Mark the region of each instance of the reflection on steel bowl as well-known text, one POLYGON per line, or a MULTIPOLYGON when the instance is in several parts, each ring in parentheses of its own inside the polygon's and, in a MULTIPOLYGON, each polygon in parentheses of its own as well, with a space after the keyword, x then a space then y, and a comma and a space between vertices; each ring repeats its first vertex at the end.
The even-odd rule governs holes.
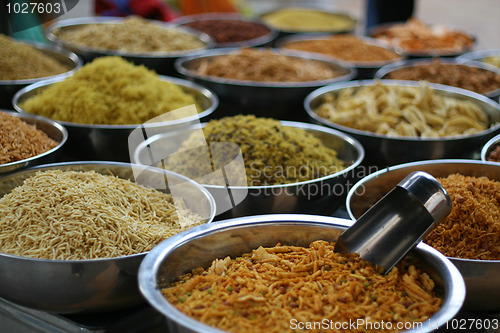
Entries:
POLYGON ((0 174, 11 172, 20 169, 51 162, 56 162, 57 158, 60 157, 62 148, 66 142, 68 137, 68 132, 63 126, 49 119, 39 116, 27 114, 23 114, 12 111, 0 110, 0 113, 5 112, 9 117, 13 117, 33 127, 34 128, 23 128, 14 122, 10 122, 4 121, 0 126, 0 130, 4 125, 6 130, 2 135, 9 135, 9 131, 13 131, 12 126, 16 126, 15 132, 10 138, 16 138, 17 142, 11 142, 14 146, 23 141, 27 141, 31 143, 31 147, 15 147, 10 151, 7 143, 13 139, 4 138, 0 141, 6 145, 2 147, 3 160, 9 158, 9 162, 0 164, 0 174), (31 132, 38 130, 45 134, 47 138, 53 140, 55 146, 42 153, 32 156, 30 155, 40 149, 36 146, 43 144, 43 139, 31 132), (16 154, 12 158, 8 157, 12 154, 16 154), (25 154, 29 154, 30 157, 25 157, 25 154), (26 158, 17 159, 21 156, 26 158))
MULTIPOLYGON (((62 125, 66 127, 69 133, 68 143, 65 148, 65 154, 72 158, 95 160, 113 160, 126 162, 130 161, 130 154, 128 144, 129 135, 141 124, 119 125, 98 125, 82 124, 71 122, 59 121, 62 125)), ((173 129, 177 126, 185 125, 198 121, 214 112, 218 105, 218 98, 209 90, 197 84, 181 79, 170 77, 160 76, 161 80, 171 82, 178 86, 186 93, 194 96, 197 103, 203 111, 195 115, 172 121, 167 121, 155 123, 149 123, 142 125, 150 131, 157 132, 173 129)), ((16 110, 20 112, 28 113, 19 106, 24 102, 34 96, 53 84, 63 81, 64 78, 59 79, 45 80, 22 89, 14 96, 13 103, 16 110)))
POLYGON ((453 86, 482 94, 497 101, 500 97, 500 70, 494 67, 478 62, 471 62, 463 63, 454 59, 428 59, 426 60, 410 60, 384 66, 375 73, 375 79, 409 80, 416 81, 425 80, 434 83, 453 86))
MULTIPOLYGON (((480 147, 500 130, 500 105, 487 97, 463 89, 437 84, 428 84, 426 89, 420 82, 389 80, 364 80, 334 84, 320 88, 309 94, 304 101, 304 106, 308 115, 316 122, 341 130, 350 134, 360 141, 367 152, 367 159, 378 164, 387 165, 429 159, 467 157, 480 147), (401 127, 401 130, 410 131, 412 126, 428 121, 424 118, 403 114, 399 107, 394 107, 385 109, 384 102, 379 105, 381 109, 377 109, 376 104, 370 109, 372 113, 385 112, 377 116, 377 121, 369 121, 364 123, 375 128, 371 131, 357 129, 336 123, 325 117, 320 116, 316 111, 325 101, 336 97, 351 91, 355 92, 363 88, 373 89, 376 85, 393 89, 410 88, 414 89, 418 87, 440 98, 449 98, 471 105, 484 124, 484 129, 471 129, 469 134, 463 135, 464 129, 460 130, 454 135, 447 134, 442 137, 431 136, 419 137, 415 135, 409 136, 397 136, 376 133, 375 126, 382 126, 381 129, 389 131, 396 131, 403 125, 386 123, 386 119, 392 120, 395 116, 402 115, 410 128, 401 127)), ((346 120, 362 121, 368 119, 365 113, 361 116, 354 116, 349 110, 360 112, 368 104, 363 100, 357 98, 355 107, 345 109, 346 120)), ((383 91, 376 97, 397 105, 397 98, 393 94, 389 94, 383 91)), ((439 127, 439 131, 446 129, 452 130, 457 125, 470 123, 455 117, 448 127, 439 127)), ((416 127, 416 133, 421 130, 416 127)), ((431 110, 427 105, 426 110, 431 110)), ((425 125, 422 129, 429 128, 425 125)), ((444 119, 446 123, 450 119, 444 119)))
POLYGON ((331 57, 340 62, 357 69, 357 79, 371 79, 377 70, 383 66, 402 60, 404 56, 373 38, 363 37, 347 34, 321 35, 298 34, 285 37, 278 40, 278 47, 286 49, 316 53, 322 55, 331 57))
MULTIPOLYGON (((206 182, 211 173, 207 172, 200 177, 194 179, 205 186, 214 197, 217 203, 217 214, 223 214, 228 217, 235 217, 259 213, 265 214, 272 213, 331 213, 337 209, 352 182, 354 171, 360 164, 364 156, 364 149, 355 139, 338 131, 315 125, 295 122, 281 121, 282 126, 302 129, 320 139, 324 146, 335 151, 339 160, 346 166, 340 171, 309 180, 286 184, 251 186, 247 185, 246 176, 243 184, 227 170, 237 170, 239 160, 243 169, 243 157, 224 162, 218 161, 226 172, 224 183, 229 186, 215 185, 210 185, 206 182), (234 169, 229 169, 232 164, 234 169)), ((216 149, 215 142, 210 142, 210 137, 204 139, 201 126, 192 126, 178 131, 159 134, 151 137, 138 146, 134 153, 132 161, 139 164, 148 165, 157 165, 164 162, 168 157, 178 153, 181 144, 194 134, 199 134, 203 141, 198 145, 206 148, 209 143, 212 149, 216 149)), ((185 167, 189 169, 201 167, 205 161, 198 157, 185 167)), ((276 159, 286 159, 286 156, 281 156, 279 150, 274 153, 276 159)), ((261 154, 255 154, 256 163, 263 162, 258 159, 261 154)), ((213 170, 210 166, 209 171, 222 172, 221 170, 213 170)), ((302 169, 292 171, 301 173, 302 169)), ((244 163, 251 164, 251 160, 244 163)), ((257 170, 251 167, 251 171, 257 170)), ((207 154, 207 161, 210 161, 207 154)))
POLYGON ((216 45, 211 37, 204 33, 185 27, 179 27, 170 23, 148 20, 144 20, 146 28, 142 25, 130 26, 130 18, 116 17, 83 17, 60 20, 50 25, 46 30, 47 39, 53 44, 72 51, 78 55, 87 63, 97 57, 113 55, 121 56, 137 65, 141 64, 161 74, 170 75, 175 72, 173 66, 175 60, 181 56, 200 54, 216 45), (167 31, 174 29, 196 43, 197 47, 186 47, 181 44, 172 49, 175 45, 179 44, 179 40, 172 40, 162 41, 158 33, 152 35, 150 29, 163 29, 167 31), (65 34, 71 34, 80 29, 88 29, 89 26, 95 28, 83 37, 85 44, 95 44, 97 40, 101 40, 104 46, 81 45, 73 42, 69 42, 64 39, 65 34), (109 27, 124 27, 110 36, 109 27), (123 44, 131 44, 128 49, 123 49, 123 44), (148 51, 140 51, 147 46, 148 51), (156 52, 150 50, 156 50, 161 50, 156 52), (166 49, 170 51, 161 51, 166 49))
MULTIPOLYGON (((393 188, 396 184, 413 171, 424 171, 437 178, 444 177, 457 173, 465 176, 478 177, 487 177, 491 180, 500 181, 500 169, 496 163, 471 160, 436 160, 408 163, 390 167, 374 173, 364 178, 353 186, 348 194, 346 204, 349 215, 352 219, 357 219, 375 203, 393 188)), ((500 260, 488 260, 466 259, 454 257, 448 257, 457 267, 464 277, 467 291, 464 307, 468 310, 475 311, 487 311, 496 312, 500 310, 500 284, 497 277, 500 271, 500 260)))
MULTIPOLYGON (((55 260, 24 257, 0 252, 0 297, 21 305, 45 311, 60 313, 94 312, 121 309, 145 302, 137 288, 137 274, 140 263, 147 252, 113 258, 80 260, 55 260)), ((119 178, 130 179, 139 184, 146 186, 159 182, 164 184, 162 191, 175 190, 172 194, 178 198, 182 198, 187 208, 205 218, 207 222, 211 222, 215 213, 215 203, 209 193, 198 184, 180 175, 157 168, 146 168, 136 165, 113 162, 77 162, 44 165, 10 174, 0 179, 0 188, 2 195, 9 193, 29 178, 41 171, 93 172, 104 175, 112 174, 119 178), (165 187, 165 176, 169 182, 165 187)), ((74 212, 73 219, 79 212, 74 212)))
POLYGON ((194 15, 182 16, 173 20, 172 23, 188 27, 206 33, 214 39, 217 47, 225 48, 230 47, 246 47, 265 46, 271 43, 279 33, 274 29, 257 20, 247 18, 239 14, 231 13, 204 13, 194 15))
POLYGON ((55 60, 68 68, 69 69, 65 73, 42 77, 21 79, 17 80, 4 80, 0 79, 0 108, 12 109, 12 99, 16 92, 29 85, 44 80, 54 78, 63 77, 71 74, 82 66, 82 60, 74 53, 59 47, 50 46, 45 44, 35 42, 23 41, 25 45, 32 47, 48 57, 55 60))
MULTIPOLYGON (((260 54, 254 52, 265 52, 268 57, 252 57, 245 60, 248 65, 244 67, 247 72, 258 65, 258 71, 251 75, 262 75, 261 80, 268 78, 269 81, 261 81, 249 78, 241 79, 227 78, 199 73, 199 67, 218 59, 228 59, 227 56, 232 56, 229 60, 240 54, 241 49, 228 49, 207 50, 203 55, 186 57, 177 60, 175 66, 179 73, 191 80, 200 84, 215 92, 223 100, 245 109, 236 108, 238 113, 249 111, 249 113, 276 118, 281 118, 294 112, 305 96, 314 89, 331 83, 350 80, 357 74, 355 69, 342 66, 328 58, 310 54, 306 55, 301 52, 281 50, 252 48, 251 55, 260 54), (307 81, 292 80, 288 79, 283 83, 278 80, 280 74, 282 82, 284 76, 289 74, 293 75, 294 71, 290 71, 291 64, 283 63, 283 59, 288 59, 295 63, 295 69, 298 63, 305 63, 309 65, 311 75, 321 75, 322 79, 315 79, 307 81), (324 69, 327 69, 331 76, 325 78, 324 69), (266 62, 266 60, 274 60, 274 62, 266 62), (270 81, 269 77, 274 78, 274 81, 270 81), (262 70, 268 68, 267 72, 262 70)), ((241 63, 231 63, 218 67, 225 75, 236 74, 241 75, 241 63)))
POLYGON ((488 49, 482 50, 472 51, 464 54, 457 57, 457 61, 467 63, 471 61, 477 61, 485 63, 496 67, 500 67, 500 49, 488 49))
MULTIPOLYGON (((323 216, 305 215, 272 215, 246 217, 218 222, 192 229, 188 232, 179 234, 160 244, 147 255, 140 267, 139 280, 140 290, 150 304, 167 318, 168 325, 175 331, 184 332, 219 332, 219 330, 202 323, 179 311, 172 303, 168 302, 162 293, 161 288, 168 286, 180 276, 199 266, 205 268, 209 267, 213 260, 217 258, 236 257, 260 247, 272 247, 279 243, 284 245, 305 246, 316 240, 336 241, 343 230, 349 227, 352 222, 347 220, 323 216)), ((458 271, 447 259, 437 251, 424 244, 420 244, 405 258, 410 261, 417 260, 420 265, 436 282, 436 287, 442 292, 443 302, 438 311, 413 332, 429 332, 434 329, 428 326, 430 322, 443 324, 454 317, 460 308, 465 294, 463 280, 458 271)), ((261 292, 255 297, 262 297, 261 292)))

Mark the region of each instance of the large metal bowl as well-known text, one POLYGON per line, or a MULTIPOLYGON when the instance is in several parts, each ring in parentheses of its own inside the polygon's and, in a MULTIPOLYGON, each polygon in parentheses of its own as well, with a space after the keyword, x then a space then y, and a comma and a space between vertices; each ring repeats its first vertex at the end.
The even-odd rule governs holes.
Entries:
MULTIPOLYGON (((488 116, 491 127, 484 131, 472 135, 435 138, 425 138, 393 137, 355 129, 339 125, 317 115, 313 110, 322 103, 324 96, 332 93, 337 94, 343 89, 352 87, 356 88, 378 84, 376 80, 362 80, 335 84, 320 88, 309 94, 304 101, 304 108, 311 119, 316 122, 348 133, 361 142, 367 154, 366 160, 377 165, 385 166, 421 160, 451 158, 469 158, 500 130, 500 105, 489 98, 463 89, 437 84, 429 84, 438 94, 459 99, 472 101, 482 108, 488 116)), ((383 80, 383 85, 404 86, 418 86, 419 82, 398 80, 383 80)))
MULTIPOLYGON (((139 272, 139 286, 140 290, 149 303, 165 317, 170 332, 223 332, 198 321, 177 310, 161 293, 161 288, 168 286, 180 275, 189 272, 197 266, 208 267, 215 258, 235 257, 263 246, 274 246, 278 243, 299 246, 308 246, 312 241, 319 240, 336 241, 340 234, 353 223, 348 220, 332 217, 309 215, 261 215, 218 222, 194 228, 189 231, 176 235, 161 243, 148 254, 142 263, 139 272)), ((410 332, 431 332, 437 325, 442 325, 456 315, 462 304, 465 292, 463 280, 458 271, 442 254, 421 242, 407 257, 423 259, 422 265, 429 269, 444 297, 440 310, 421 326, 410 332)))
POLYGON ((13 111, 7 111, 5 110, 0 112, 5 112, 14 117, 16 117, 29 124, 34 126, 39 130, 43 131, 49 137, 57 142, 57 146, 41 154, 32 157, 17 161, 3 164, 0 164, 0 174, 4 174, 16 170, 31 167, 37 165, 54 162, 60 157, 62 148, 65 144, 68 138, 68 133, 66 129, 58 123, 44 117, 28 114, 24 114, 13 111))
MULTIPOLYGON (((485 144, 481 150, 481 160, 484 161, 488 161, 488 157, 493 150, 498 146, 500 145, 500 134, 492 138, 485 144)), ((496 162, 496 163, 500 163, 500 162, 496 162)))
POLYGON ((0 80, 0 108, 13 109, 12 100, 16 92, 29 85, 44 80, 54 78, 63 77, 71 74, 82 66, 82 60, 74 53, 64 49, 36 42, 24 41, 23 42, 33 47, 44 54, 56 60, 71 69, 68 72, 46 77, 34 78, 18 80, 0 80))
POLYGON ((482 62, 485 58, 490 57, 500 57, 500 49, 488 49, 484 50, 479 50, 468 52, 457 57, 457 61, 463 62, 466 63, 472 61, 478 61, 482 62))
MULTIPOLYGON (((180 26, 186 26, 190 27, 189 24, 206 21, 210 22, 225 21, 239 21, 266 27, 269 31, 269 32, 259 37, 246 40, 221 43, 216 41, 215 36, 211 36, 215 42, 215 47, 222 48, 245 47, 268 46, 277 37, 278 33, 275 29, 258 20, 253 19, 234 13, 205 13, 201 14, 197 14, 178 17, 171 22, 180 26)), ((191 28, 196 30, 195 28, 191 27, 191 28)))
MULTIPOLYGON (((65 147, 64 152, 69 159, 108 160, 126 162, 130 162, 130 154, 128 144, 129 135, 137 128, 141 126, 149 131, 160 132, 173 129, 177 127, 197 122, 201 119, 208 116, 214 112, 219 103, 218 97, 209 90, 197 84, 181 79, 172 77, 160 76, 162 80, 171 82, 181 87, 184 91, 193 95, 203 111, 194 116, 187 117, 173 121, 168 121, 144 124, 118 125, 100 125, 82 124, 60 121, 58 122, 67 128, 69 135, 68 143, 65 147)), ((13 103, 15 110, 24 113, 28 113, 18 105, 41 92, 49 86, 53 84, 64 80, 64 78, 57 78, 39 82, 22 89, 16 93, 13 99, 13 103)))
POLYGON ((176 70, 187 78, 204 86, 211 90, 220 97, 221 102, 228 102, 235 106, 233 113, 238 114, 248 112, 254 114, 279 119, 290 116, 308 93, 319 87, 336 82, 348 81, 355 77, 356 73, 355 69, 342 66, 330 58, 299 52, 271 49, 273 52, 302 59, 318 61, 328 65, 332 69, 340 71, 341 75, 332 79, 324 80, 300 82, 270 82, 229 79, 198 74, 194 69, 198 66, 201 61, 208 60, 224 55, 237 53, 241 50, 237 48, 223 48, 210 50, 201 55, 184 57, 177 60, 175 64, 176 70))
MULTIPOLYGON (((399 165, 380 170, 364 178, 353 186, 349 192, 346 202, 347 210, 350 218, 354 220, 360 217, 369 207, 375 203, 393 188, 400 181, 413 171, 424 171, 435 177, 445 177, 454 173, 475 177, 486 176, 491 179, 500 181, 500 167, 497 163, 468 160, 452 160, 445 160, 423 161, 399 165)), ((494 312, 500 311, 500 281, 498 277, 500 273, 500 260, 478 260, 454 258, 449 257, 463 275, 467 290, 464 308, 471 311, 494 312)))
MULTIPOLYGON (((364 157, 364 149, 357 140, 341 132, 324 127, 306 123, 282 121, 281 125, 303 129, 319 138, 325 146, 337 151, 337 157, 348 165, 344 170, 321 178, 296 183, 275 185, 251 186, 222 186, 202 184, 216 199, 218 218, 238 217, 259 214, 282 213, 302 213, 331 214, 338 208, 343 201, 355 177, 355 170, 360 164, 364 157)), ((175 132, 163 133, 150 137, 137 146, 132 159, 133 163, 145 165, 156 165, 161 164, 160 158, 165 158, 176 152, 182 141, 200 127, 194 126, 175 132)), ((194 165, 202 161, 193 161, 194 165)))
MULTIPOLYGON (((377 79, 387 79, 391 73, 400 69, 407 68, 413 68, 424 65, 430 65, 436 62, 434 59, 415 59, 411 60, 408 60, 386 65, 381 68, 375 73, 374 78, 377 79)), ((439 64, 444 65, 458 65, 471 67, 478 68, 500 75, 500 69, 490 65, 476 61, 472 61, 465 63, 456 59, 448 59, 444 58, 439 60, 439 64)), ((500 98, 500 85, 494 89, 482 94, 498 102, 500 98)), ((425 75, 422 75, 418 80, 424 80, 429 81, 425 75)), ((439 81, 434 83, 440 83, 439 81)))
POLYGON ((70 31, 89 24, 122 24, 125 18, 121 17, 83 17, 79 18, 72 18, 57 21, 47 27, 45 32, 48 40, 53 44, 72 51, 81 57, 85 63, 89 62, 98 57, 103 56, 118 55, 138 65, 143 65, 163 75, 175 75, 174 62, 177 58, 189 55, 201 54, 208 49, 213 48, 215 44, 211 37, 204 33, 185 27, 180 27, 173 24, 151 20, 157 25, 166 29, 174 27, 196 37, 205 44, 205 48, 175 52, 161 53, 147 53, 127 52, 116 50, 107 50, 77 45, 61 40, 57 35, 58 31, 70 31))
MULTIPOLYGON (((139 266, 146 253, 114 258, 86 260, 53 260, 30 258, 0 253, 0 297, 21 305, 45 311, 59 313, 73 313, 107 311, 129 307, 145 302, 137 288, 137 277, 139 266)), ((8 193, 15 187, 21 185, 23 180, 42 170, 93 171, 104 174, 110 174, 142 184, 151 184, 156 181, 165 183, 165 176, 169 182, 166 192, 176 184, 183 184, 175 190, 190 209, 204 217, 211 223, 215 212, 215 203, 210 194, 198 184, 180 175, 157 168, 145 168, 140 166, 114 162, 78 162, 53 164, 36 167, 11 174, 0 179, 0 196, 8 193)))
MULTIPOLYGON (((361 41, 367 44, 376 46, 393 51, 398 57, 392 60, 376 61, 367 62, 363 61, 347 60, 337 58, 333 55, 330 56, 340 63, 346 66, 355 68, 357 71, 356 79, 372 79, 377 71, 382 67, 402 60, 405 57, 398 51, 390 48, 385 44, 381 43, 377 40, 373 38, 359 36, 355 36, 361 41)), ((318 34, 320 35, 304 34, 297 34, 281 38, 276 43, 278 48, 286 48, 287 44, 300 41, 317 40, 324 40, 333 35, 318 34)), ((321 55, 326 56, 326 53, 321 55)))

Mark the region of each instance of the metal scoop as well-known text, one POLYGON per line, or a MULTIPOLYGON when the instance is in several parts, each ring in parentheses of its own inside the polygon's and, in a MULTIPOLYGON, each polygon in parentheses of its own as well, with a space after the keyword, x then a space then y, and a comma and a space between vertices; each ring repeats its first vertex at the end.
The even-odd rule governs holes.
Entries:
POLYGON ((352 226, 342 233, 336 243, 334 251, 341 253, 358 253, 361 258, 384 268, 384 275, 395 265, 444 218, 450 213, 452 205, 449 195, 442 185, 432 176, 424 172, 418 171, 410 174, 393 189, 360 217, 352 226))

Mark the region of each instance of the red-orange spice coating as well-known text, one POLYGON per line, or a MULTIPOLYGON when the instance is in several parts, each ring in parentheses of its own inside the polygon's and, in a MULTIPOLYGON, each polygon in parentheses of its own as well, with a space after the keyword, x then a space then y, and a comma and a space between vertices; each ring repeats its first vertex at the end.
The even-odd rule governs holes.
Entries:
POLYGON ((450 214, 426 237, 425 242, 432 246, 447 256, 468 259, 493 260, 500 260, 500 182, 484 177, 475 177, 453 174, 445 178, 438 178, 439 182, 443 185, 450 195, 453 206, 450 214))
POLYGON ((19 118, 0 111, 0 164, 5 164, 29 158, 43 153, 57 146, 57 142, 49 137, 46 133, 36 128, 36 126, 28 124, 19 118))

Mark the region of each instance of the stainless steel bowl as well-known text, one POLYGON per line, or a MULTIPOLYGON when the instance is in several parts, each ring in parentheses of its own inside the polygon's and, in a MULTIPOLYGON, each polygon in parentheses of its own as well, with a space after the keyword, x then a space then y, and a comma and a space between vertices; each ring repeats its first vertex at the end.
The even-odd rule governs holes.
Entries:
POLYGON ((59 157, 60 157, 62 148, 65 144, 68 138, 68 133, 66 129, 58 123, 44 117, 28 114, 22 114, 17 112, 2 110, 12 116, 16 117, 29 124, 34 126, 39 130, 43 131, 49 137, 57 142, 57 146, 41 154, 25 159, 13 162, 2 164, 0 164, 0 175, 8 173, 17 170, 51 162, 56 162, 59 157))
MULTIPOLYGON (((499 134, 489 140, 483 147, 481 151, 481 160, 484 161, 488 161, 488 157, 492 150, 493 151, 499 144, 500 146, 500 134, 499 134)), ((500 162, 496 162, 499 163, 500 163, 500 162)))
MULTIPOLYGON (((377 80, 362 80, 335 84, 320 88, 309 94, 304 101, 304 108, 311 119, 316 122, 348 133, 361 142, 367 154, 366 160, 377 165, 385 166, 421 160, 451 158, 469 158, 500 130, 500 105, 492 100, 482 95, 458 88, 436 84, 428 84, 439 94, 445 96, 471 101, 479 105, 488 116, 491 128, 473 135, 436 138, 425 138, 393 137, 355 129, 339 125, 319 116, 313 111, 322 103, 324 96, 332 93, 336 94, 346 88, 358 88, 362 86, 368 86, 377 84, 377 80)), ((383 80, 383 85, 404 86, 418 86, 418 82, 398 80, 383 80)))
POLYGON ((202 21, 225 21, 229 20, 234 21, 238 21, 250 23, 266 27, 269 31, 268 33, 259 37, 247 40, 223 43, 219 43, 215 40, 215 47, 222 48, 244 47, 269 46, 277 36, 278 32, 273 28, 258 20, 247 18, 239 14, 233 13, 205 13, 201 14, 197 14, 184 16, 175 19, 171 22, 180 26, 185 26, 191 23, 194 23, 202 21))
MULTIPOLYGON (((145 302, 137 287, 137 277, 139 266, 146 253, 114 258, 86 260, 53 260, 30 258, 0 253, 0 297, 21 305, 49 312, 62 313, 77 313, 116 310, 145 302)), ((0 196, 9 193, 13 188, 22 184, 23 180, 34 175, 38 171, 54 169, 72 171, 93 171, 104 174, 113 174, 121 178, 134 180, 142 184, 149 184, 156 180, 165 182, 167 176, 170 183, 166 191, 175 183, 184 186, 178 196, 184 200, 188 208, 207 218, 207 222, 211 222, 215 212, 215 202, 206 190, 198 184, 180 175, 157 168, 145 168, 140 166, 114 162, 78 162, 53 164, 36 167, 11 174, 0 179, 0 196)))
MULTIPOLYGON (((142 263, 139 272, 139 289, 150 304, 165 317, 170 332, 223 332, 198 321, 181 312, 165 299, 160 289, 169 285, 180 275, 189 272, 197 266, 208 267, 215 258, 235 257, 262 246, 274 246, 278 243, 300 246, 308 246, 312 241, 319 240, 336 241, 340 234, 353 223, 348 220, 332 217, 309 215, 261 215, 218 222, 194 228, 189 231, 176 235, 161 243, 148 254, 142 263)), ((442 325, 456 315, 462 304, 465 292, 463 280, 458 271, 442 254, 421 242, 407 257, 422 259, 425 267, 429 269, 439 288, 443 290, 443 303, 439 311, 420 327, 410 332, 431 332, 437 324, 442 325)))
MULTIPOLYGON (((355 79, 372 79, 377 71, 382 67, 402 60, 405 57, 397 50, 392 49, 385 44, 373 38, 359 36, 355 36, 367 44, 376 46, 393 51, 400 57, 392 60, 365 62, 363 61, 349 61, 335 58, 334 55, 330 56, 340 63, 346 66, 355 68, 357 72, 355 79)), ((328 39, 331 35, 319 34, 320 35, 308 34, 298 34, 280 38, 276 43, 278 48, 286 48, 287 44, 299 41, 320 40, 328 39)))
POLYGON ((484 50, 479 50, 468 52, 457 57, 457 61, 464 62, 466 63, 472 61, 478 61, 482 62, 485 58, 490 57, 500 57, 500 49, 488 49, 484 50))
MULTIPOLYGON (((375 73, 374 78, 377 79, 387 79, 387 76, 391 73, 400 69, 407 68, 417 67, 423 65, 429 65, 435 63, 435 60, 431 59, 415 59, 411 60, 408 60, 386 65, 381 68, 375 73)), ((500 76, 500 69, 490 65, 475 61, 472 61, 465 63, 456 59, 448 59, 440 59, 438 63, 445 65, 460 65, 478 68, 495 73, 500 76)), ((500 86, 497 88, 482 94, 498 102, 500 98, 500 86)), ((418 79, 421 80, 427 80, 429 78, 423 76, 418 79)))
POLYGON ((302 59, 320 61, 335 70, 341 71, 341 75, 332 79, 302 82, 272 82, 237 80, 197 74, 195 69, 201 61, 208 60, 220 56, 240 52, 238 48, 219 49, 210 50, 201 55, 179 58, 175 63, 176 70, 187 78, 204 86, 211 90, 220 97, 221 101, 233 104, 236 114, 248 112, 258 115, 280 119, 284 117, 289 117, 291 112, 297 107, 309 92, 319 87, 336 82, 348 81, 355 77, 356 69, 344 67, 329 58, 298 52, 271 49, 273 52, 302 59))
MULTIPOLYGON (((159 76, 163 80, 171 82, 179 86, 186 92, 194 95, 196 100, 203 110, 198 115, 191 117, 187 117, 174 121, 168 121, 146 124, 116 125, 100 125, 82 124, 60 121, 58 122, 67 128, 69 135, 68 143, 65 147, 64 152, 69 159, 108 160, 126 162, 130 162, 130 155, 128 143, 129 136, 137 127, 142 126, 149 131, 153 131, 158 132, 175 129, 177 127, 186 125, 197 122, 201 119, 208 116, 214 112, 219 103, 218 97, 209 90, 197 84, 182 79, 163 76, 159 76)), ((25 101, 41 92, 50 85, 64 80, 64 78, 57 78, 39 82, 22 89, 16 93, 13 99, 14 109, 22 113, 28 113, 19 106, 25 101)))
MULTIPOLYGON (((364 157, 364 150, 357 140, 341 132, 324 127, 305 123, 282 121, 281 125, 303 129, 319 138, 324 145, 337 151, 337 157, 348 165, 344 170, 324 177, 298 183, 258 186, 231 186, 203 185, 213 196, 216 200, 219 218, 237 217, 258 214, 281 213, 304 213, 331 214, 339 207, 353 182, 356 167, 360 165, 364 157)), ((137 146, 132 159, 133 163, 145 165, 158 165, 161 161, 150 156, 165 158, 176 152, 182 139, 187 137, 197 129, 196 125, 177 132, 162 133, 151 137, 137 146), (175 143, 174 148, 171 143, 175 143)), ((193 161, 194 164, 202 161, 193 161)))
MULTIPOLYGON (((385 195, 400 181, 413 171, 424 171, 435 177, 445 177, 454 173, 475 177, 486 176, 491 179, 500 181, 500 167, 497 163, 468 160, 452 160, 445 160, 423 161, 399 165, 380 170, 364 178, 353 186, 348 194, 346 202, 347 210, 350 218, 354 220, 358 218, 372 205, 385 195)), ((500 281, 498 277, 500 273, 500 260, 477 260, 448 257, 458 268, 464 278, 467 291, 464 306, 465 310, 487 312, 498 312, 500 308, 500 281)))
POLYGON ((84 26, 90 24, 122 24, 125 18, 121 17, 83 17, 79 18, 74 18, 59 20, 47 27, 45 32, 48 40, 53 44, 64 48, 70 50, 78 55, 87 63, 97 57, 103 56, 118 55, 138 65, 143 65, 163 75, 175 75, 174 62, 177 58, 189 55, 200 54, 215 46, 215 42, 207 34, 185 27, 179 27, 170 23, 151 20, 157 25, 166 29, 174 27, 196 37, 205 44, 205 48, 175 52, 161 53, 144 53, 128 52, 116 50, 105 50, 96 48, 81 46, 66 42, 57 36, 58 31, 70 31, 84 26))
POLYGON ((16 92, 29 85, 44 80, 54 78, 63 77, 71 74, 82 66, 82 60, 74 53, 59 47, 56 47, 36 42, 22 41, 22 42, 31 46, 46 55, 56 60, 71 69, 68 72, 46 77, 34 78, 18 80, 0 80, 0 108, 13 109, 12 99, 16 92))

